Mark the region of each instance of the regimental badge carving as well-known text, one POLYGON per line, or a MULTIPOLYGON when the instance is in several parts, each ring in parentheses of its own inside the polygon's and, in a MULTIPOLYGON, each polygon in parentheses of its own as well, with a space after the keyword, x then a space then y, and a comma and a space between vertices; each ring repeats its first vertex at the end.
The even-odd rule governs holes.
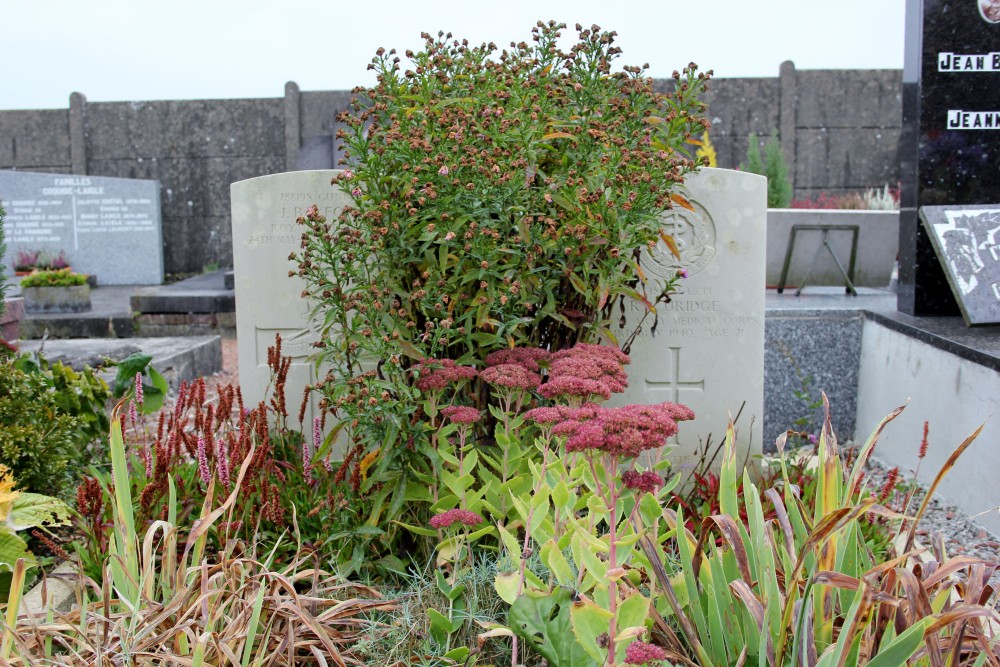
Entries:
POLYGON ((656 250, 652 255, 647 254, 643 259, 643 264, 649 277, 664 281, 674 276, 679 269, 687 269, 688 279, 703 270, 714 258, 716 250, 716 226, 708 211, 696 201, 690 201, 694 211, 677 206, 663 215, 663 229, 666 234, 672 236, 681 254, 681 261, 677 260, 661 240, 658 244, 656 250))

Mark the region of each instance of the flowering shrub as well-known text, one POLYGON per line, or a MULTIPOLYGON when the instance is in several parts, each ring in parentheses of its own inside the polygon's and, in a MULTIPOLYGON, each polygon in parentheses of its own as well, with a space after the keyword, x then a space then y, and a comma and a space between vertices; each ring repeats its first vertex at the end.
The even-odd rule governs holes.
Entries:
MULTIPOLYGON (((657 93, 642 67, 611 68, 619 54, 614 33, 577 26, 580 41, 565 51, 556 42, 563 26, 551 23, 536 26, 531 39, 500 53, 494 44, 473 46, 445 35, 426 36, 423 51, 406 53, 407 65, 395 51, 379 50, 372 63, 379 82, 371 89, 359 89, 354 111, 341 117, 347 167, 336 181, 353 201, 336 220, 325 220, 314 207, 303 219, 303 248, 296 257, 321 329, 320 355, 333 371, 318 386, 327 406, 344 425, 352 467, 374 455, 366 483, 374 503, 396 504, 376 491, 394 492, 396 481, 427 465, 416 453, 428 435, 417 407, 427 389, 438 391, 454 368, 482 364, 490 353, 522 345, 556 352, 579 341, 616 340, 616 310, 631 300, 651 309, 670 294, 674 284, 648 286, 642 266, 642 251, 664 239, 677 250, 660 226, 660 214, 674 205, 689 206, 677 189, 696 164, 688 152, 688 140, 708 127, 699 98, 709 79, 692 65, 675 75, 675 87, 668 93, 657 93)), ((448 389, 446 399, 481 410, 487 408, 487 383, 514 389, 529 387, 538 369, 517 370, 491 361, 488 375, 448 389)), ((476 438, 491 438, 495 418, 490 414, 476 426, 476 438)))

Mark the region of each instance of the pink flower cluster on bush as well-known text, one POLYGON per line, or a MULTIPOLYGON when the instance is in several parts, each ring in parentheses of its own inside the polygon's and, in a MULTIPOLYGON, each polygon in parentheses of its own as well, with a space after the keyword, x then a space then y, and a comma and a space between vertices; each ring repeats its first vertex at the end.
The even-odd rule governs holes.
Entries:
POLYGON ((442 414, 453 423, 460 424, 473 424, 480 420, 482 416, 480 411, 474 408, 465 406, 448 406, 441 410, 442 414))
POLYGON ((482 524, 484 521, 483 517, 476 513, 471 511, 459 508, 455 508, 436 515, 430 519, 429 524, 432 528, 439 529, 447 527, 457 523, 471 527, 482 524))
POLYGON ((556 352, 551 355, 548 381, 538 389, 542 396, 550 399, 570 397, 589 399, 596 397, 607 400, 614 393, 621 393, 628 387, 627 378, 622 366, 630 363, 630 358, 619 350, 613 347, 580 343, 569 349, 556 352))
POLYGON ((425 392, 443 389, 450 384, 475 378, 479 373, 472 367, 457 365, 453 359, 425 359, 417 364, 416 369, 419 376, 415 384, 418 389, 425 392))
POLYGON ((643 405, 633 404, 617 408, 609 408, 590 405, 568 412, 566 417, 552 428, 553 434, 566 436, 566 452, 597 450, 623 458, 633 458, 643 451, 663 446, 668 438, 676 434, 678 428, 676 422, 693 419, 695 413, 685 406, 667 402, 655 405, 643 405))
POLYGON ((666 652, 660 647, 656 645, 637 640, 626 647, 625 664, 634 665, 644 665, 666 660, 667 656, 666 652))
POLYGON ((639 491, 653 493, 664 484, 664 479, 659 475, 651 471, 646 471, 641 473, 631 470, 623 473, 621 478, 625 487, 639 491))

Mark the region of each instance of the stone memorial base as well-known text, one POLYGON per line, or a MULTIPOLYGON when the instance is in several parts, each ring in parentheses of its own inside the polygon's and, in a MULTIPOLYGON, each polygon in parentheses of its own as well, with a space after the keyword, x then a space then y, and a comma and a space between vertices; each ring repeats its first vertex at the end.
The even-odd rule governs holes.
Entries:
POLYGON ((24 316, 24 305, 23 298, 8 298, 4 300, 4 307, 3 312, 0 316, 0 338, 7 341, 17 340, 20 336, 20 323, 24 316))
POLYGON ((84 285, 49 287, 22 287, 25 311, 30 314, 46 314, 79 313, 91 310, 90 285, 84 285))

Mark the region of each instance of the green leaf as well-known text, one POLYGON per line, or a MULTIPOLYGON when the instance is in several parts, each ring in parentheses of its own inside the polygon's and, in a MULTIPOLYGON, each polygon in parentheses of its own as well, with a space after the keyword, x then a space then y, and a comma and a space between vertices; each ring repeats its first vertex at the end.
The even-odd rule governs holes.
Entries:
POLYGON ((119 398, 123 396, 133 384, 136 374, 144 372, 152 359, 151 355, 137 352, 121 360, 117 364, 117 372, 113 387, 114 398, 119 398))
POLYGON ((522 559, 522 554, 521 547, 516 538, 503 526, 498 524, 497 527, 500 533, 501 540, 511 559, 519 563, 522 559))
MULTIPOLYGON (((532 649, 547 659, 550 667, 596 667, 601 657, 592 655, 577 640, 576 618, 571 623, 571 614, 575 615, 576 605, 572 600, 571 590, 559 588, 549 593, 527 593, 518 598, 511 607, 508 618, 512 631, 532 649)), ((607 632, 607 619, 603 630, 607 632)))
POLYGON ((35 560, 28 550, 26 544, 23 539, 8 530, 0 529, 0 573, 6 570, 13 571, 14 566, 19 558, 25 558, 30 568, 37 564, 35 560))
POLYGON ((448 638, 452 631, 452 624, 450 618, 432 608, 427 610, 430 623, 430 632, 433 639, 439 644, 443 646, 447 644, 448 638))
POLYGON ((639 514, 645 527, 655 533, 658 522, 662 514, 662 509, 658 500, 652 493, 645 492, 639 502, 639 514))
POLYGON ((437 537, 438 533, 434 530, 429 528, 410 525, 399 521, 393 520, 392 522, 405 528, 414 534, 431 537, 437 537))
POLYGON ((590 600, 584 600, 579 603, 573 605, 570 611, 573 629, 577 639, 589 656, 598 664, 603 664, 608 652, 597 644, 597 637, 608 632, 610 619, 614 616, 609 611, 600 607, 590 600))
POLYGON ((53 526, 70 525, 71 510, 64 502, 53 497, 32 493, 22 493, 14 499, 7 521, 8 525, 13 532, 41 526, 53 526))
POLYGON ((649 617, 649 612, 650 604, 649 600, 638 593, 634 593, 619 604, 617 611, 617 629, 619 633, 628 628, 644 626, 649 617))
POLYGON ((546 563, 560 585, 567 586, 572 586, 576 579, 575 575, 572 568, 555 541, 550 539, 541 547, 541 554, 542 560, 546 563))
POLYGON ((520 576, 518 572, 506 574, 497 574, 494 581, 494 586, 500 598, 511 605, 516 601, 520 584, 520 576))

